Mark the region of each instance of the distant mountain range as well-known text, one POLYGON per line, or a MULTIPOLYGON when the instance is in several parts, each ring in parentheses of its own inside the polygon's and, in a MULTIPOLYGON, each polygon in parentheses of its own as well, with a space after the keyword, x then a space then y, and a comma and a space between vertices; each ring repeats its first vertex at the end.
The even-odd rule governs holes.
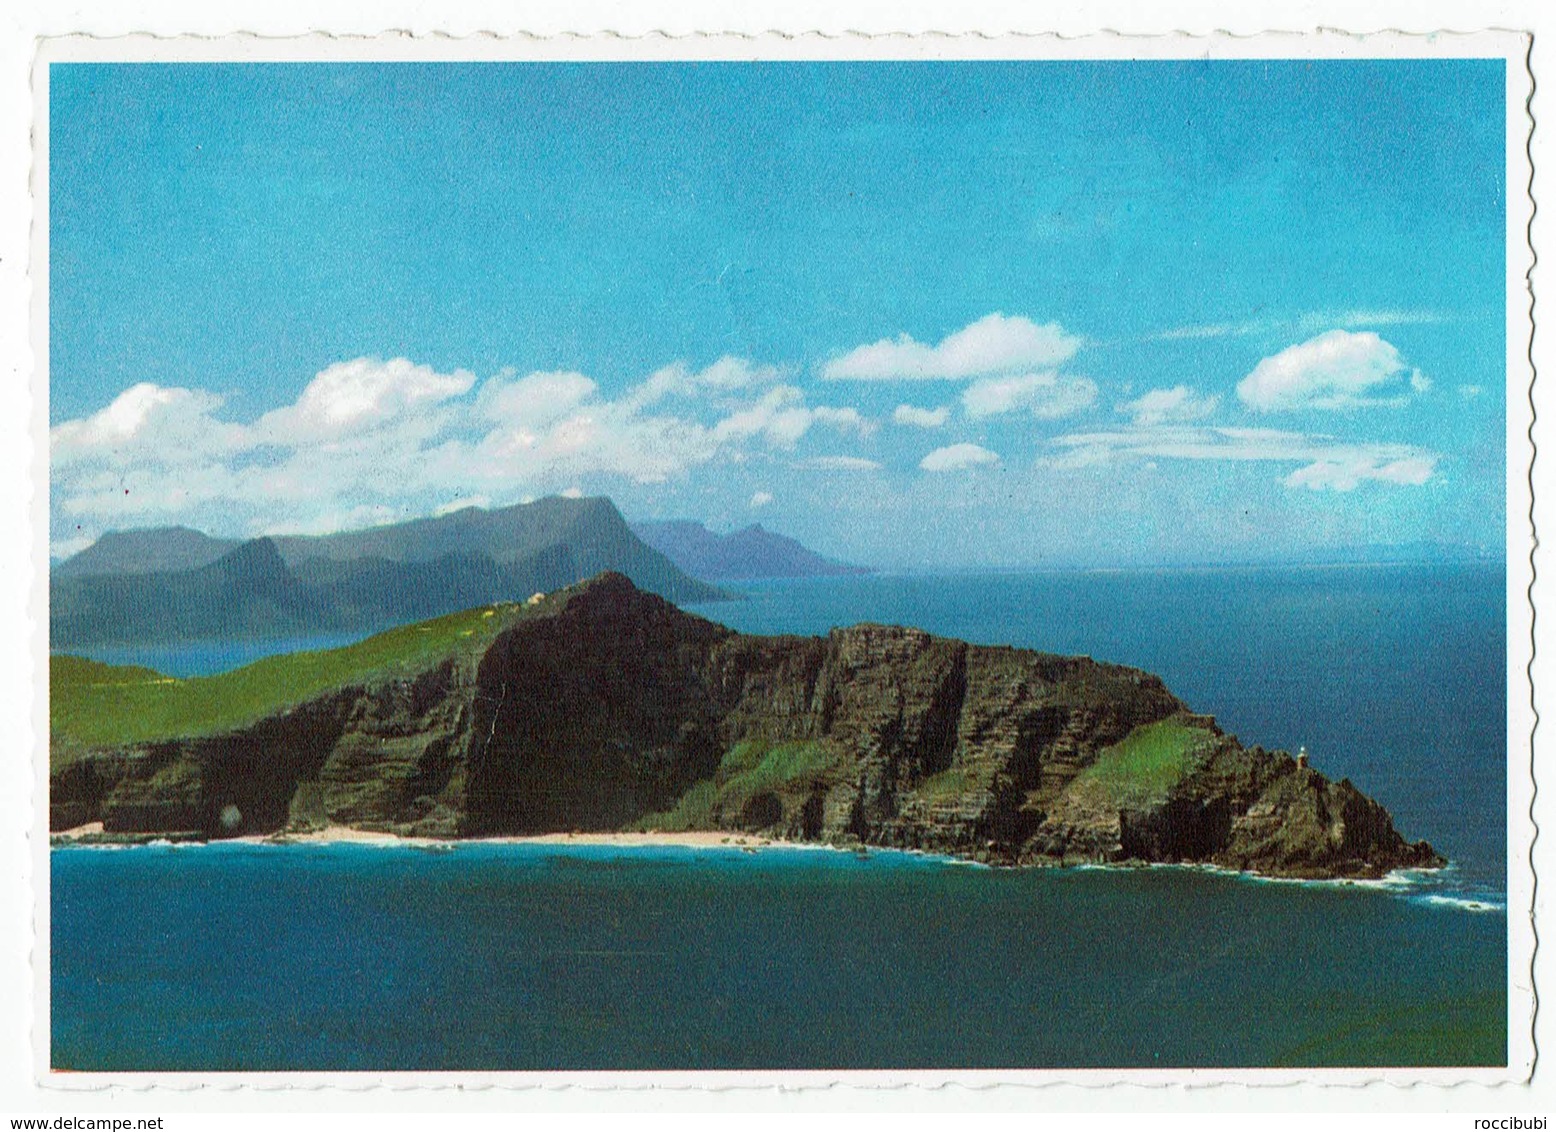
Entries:
POLYGON ((867 568, 834 561, 813 552, 794 539, 754 525, 725 535, 716 534, 699 522, 687 520, 633 522, 630 527, 639 538, 687 573, 706 581, 732 581, 753 579, 866 574, 874 572, 867 568))
POLYGON ((51 576, 50 627, 52 648, 372 630, 555 589, 606 570, 616 570, 644 589, 680 603, 716 600, 730 595, 691 576, 638 538, 608 498, 552 498, 492 511, 470 508, 442 516, 323 536, 290 536, 243 541, 215 538, 181 527, 109 533, 75 556, 56 565, 51 576))

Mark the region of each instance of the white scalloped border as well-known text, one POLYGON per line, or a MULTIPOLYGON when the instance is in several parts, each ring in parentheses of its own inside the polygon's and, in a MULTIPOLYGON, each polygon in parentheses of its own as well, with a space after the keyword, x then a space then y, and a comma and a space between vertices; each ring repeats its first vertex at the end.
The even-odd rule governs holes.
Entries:
POLYGON ((1533 546, 1535 397, 1533 350, 1534 197, 1531 147, 1535 86, 1529 34, 1508 29, 1352 32, 1325 26, 1311 31, 1131 33, 1107 29, 1085 32, 664 31, 528 32, 409 30, 282 35, 239 30, 217 34, 73 34, 40 41, 34 63, 33 259, 30 268, 34 357, 32 629, 34 672, 47 672, 47 326, 46 63, 72 61, 581 61, 1013 59, 1504 57, 1508 60, 1508 253, 1508 421, 1509 641, 1509 952, 1510 1064, 1506 1070, 1091 1070, 854 1072, 53 1074, 47 1067, 47 704, 41 692, 34 694, 35 806, 30 842, 35 902, 33 1040, 37 1081, 47 1089, 201 1095, 295 1091, 370 1099, 388 1108, 403 1091, 595 1094, 603 1090, 732 1091, 749 1095, 875 1090, 984 1094, 1011 1088, 1059 1107, 1096 1107, 1107 1089, 1106 1108, 1128 1109, 1143 1098, 1199 1108, 1278 1107, 1321 1086, 1319 1107, 1353 1107, 1381 1086, 1398 1102, 1424 1084, 1435 1095, 1490 1085, 1495 1095, 1528 1083, 1536 1065, 1534 809, 1533 546), (1515 1026, 1522 1015, 1530 1025, 1526 1037, 1515 1026))

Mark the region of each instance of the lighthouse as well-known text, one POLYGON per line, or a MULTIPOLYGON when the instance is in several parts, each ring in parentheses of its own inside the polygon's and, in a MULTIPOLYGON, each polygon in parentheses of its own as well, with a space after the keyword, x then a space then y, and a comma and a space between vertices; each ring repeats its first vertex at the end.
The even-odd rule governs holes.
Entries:
POLYGON ((1308 753, 1305 745, 1300 747, 1296 757, 1297 764, 1299 768, 1304 768, 1308 766, 1308 753))

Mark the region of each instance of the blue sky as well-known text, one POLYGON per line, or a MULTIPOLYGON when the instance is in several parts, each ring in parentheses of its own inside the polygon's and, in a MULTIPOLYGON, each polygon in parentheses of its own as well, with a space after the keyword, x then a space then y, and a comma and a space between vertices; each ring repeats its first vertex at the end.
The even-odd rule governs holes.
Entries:
POLYGON ((1302 62, 549 65, 59 65, 50 68, 52 532, 54 553, 73 551, 106 529, 182 523, 227 535, 338 528, 566 491, 611 495, 629 517, 698 517, 723 530, 759 521, 836 555, 892 568, 1228 561, 1360 544, 1503 543, 1504 301, 1503 65, 1500 61, 1302 62))

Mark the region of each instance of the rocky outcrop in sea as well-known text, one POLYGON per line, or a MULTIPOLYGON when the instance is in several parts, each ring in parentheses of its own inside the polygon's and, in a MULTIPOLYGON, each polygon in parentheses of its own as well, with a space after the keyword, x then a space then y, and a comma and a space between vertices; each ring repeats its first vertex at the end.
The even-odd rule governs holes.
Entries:
POLYGON ((162 834, 214 837, 338 826, 436 838, 638 829, 743 831, 799 840, 920 849, 1002 864, 1195 862, 1283 877, 1375 877, 1396 869, 1444 863, 1429 844, 1404 840, 1385 809, 1345 780, 1334 782, 1287 753, 1246 747, 1182 703, 1153 674, 1097 661, 939 638, 915 629, 864 624, 813 637, 743 635, 683 611, 616 574, 605 574, 548 597, 542 614, 504 606, 495 615, 512 619, 482 647, 430 659, 417 672, 340 687, 224 733, 55 752, 51 774, 51 826, 58 830, 100 820, 109 835, 162 834))

